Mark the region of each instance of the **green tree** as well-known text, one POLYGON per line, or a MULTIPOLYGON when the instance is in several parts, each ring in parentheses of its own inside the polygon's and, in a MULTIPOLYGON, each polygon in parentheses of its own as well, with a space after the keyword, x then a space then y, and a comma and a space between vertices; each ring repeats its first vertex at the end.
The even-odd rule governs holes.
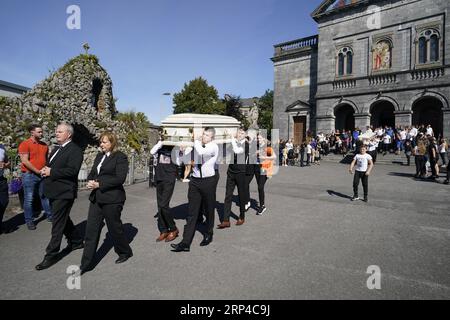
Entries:
POLYGON ((225 106, 225 115, 228 116, 234 117, 236 119, 241 122, 241 123, 244 127, 248 127, 249 123, 245 116, 241 113, 242 102, 240 96, 229 95, 225 95, 223 102, 225 106))
POLYGON ((258 124, 259 128, 268 130, 268 135, 270 135, 270 133, 273 128, 273 94, 274 94, 273 90, 268 89, 264 94, 259 100, 258 103, 259 111, 258 124))
POLYGON ((222 115, 225 113, 225 104, 219 99, 217 90, 213 86, 209 86, 206 80, 201 77, 199 77, 185 84, 182 91, 174 94, 173 102, 174 106, 174 114, 183 113, 215 114, 222 115))
POLYGON ((150 123, 145 114, 141 112, 128 111, 126 112, 120 113, 117 115, 117 119, 125 124, 127 128, 126 139, 128 146, 134 149, 139 153, 141 150, 142 146, 147 145, 149 140, 149 132, 150 123))

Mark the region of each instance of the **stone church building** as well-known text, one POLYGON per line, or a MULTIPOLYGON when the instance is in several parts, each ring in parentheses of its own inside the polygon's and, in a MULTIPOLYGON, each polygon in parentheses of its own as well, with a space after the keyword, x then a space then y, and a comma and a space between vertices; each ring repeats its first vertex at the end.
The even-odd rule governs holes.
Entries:
POLYGON ((301 143, 308 131, 328 133, 338 130, 358 128, 365 130, 366 126, 387 126, 432 125, 436 134, 450 139, 450 0, 325 0, 311 15, 318 24, 319 34, 309 37, 275 45, 274 64, 274 106, 273 127, 280 130, 280 138, 293 138, 295 143, 301 143))

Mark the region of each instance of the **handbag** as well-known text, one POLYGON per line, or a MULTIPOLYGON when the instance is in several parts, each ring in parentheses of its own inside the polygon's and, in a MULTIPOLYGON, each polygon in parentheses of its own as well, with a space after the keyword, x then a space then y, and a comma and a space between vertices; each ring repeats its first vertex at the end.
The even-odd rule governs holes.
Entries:
POLYGON ((10 183, 10 192, 11 194, 15 194, 19 193, 19 192, 23 187, 22 181, 21 178, 13 178, 10 183))

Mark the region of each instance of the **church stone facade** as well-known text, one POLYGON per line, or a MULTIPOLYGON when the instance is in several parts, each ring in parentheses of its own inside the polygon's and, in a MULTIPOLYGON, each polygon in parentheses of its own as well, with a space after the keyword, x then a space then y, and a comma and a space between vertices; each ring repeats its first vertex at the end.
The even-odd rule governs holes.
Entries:
POLYGON ((280 129, 280 138, 293 138, 295 143, 300 143, 308 133, 330 133, 334 131, 349 130, 357 127, 363 130, 368 126, 389 126, 432 125, 436 134, 450 139, 450 63, 448 55, 450 51, 450 24, 448 14, 450 10, 450 0, 325 0, 311 15, 318 24, 319 35, 275 45, 274 64, 274 129, 280 129))

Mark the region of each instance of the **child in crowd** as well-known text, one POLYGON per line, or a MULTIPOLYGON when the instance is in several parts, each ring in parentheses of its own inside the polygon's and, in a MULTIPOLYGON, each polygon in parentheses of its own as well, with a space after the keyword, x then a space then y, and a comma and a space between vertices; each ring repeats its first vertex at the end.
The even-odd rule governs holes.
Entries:
POLYGON ((373 168, 373 163, 372 158, 367 152, 367 148, 364 144, 360 149, 360 153, 355 156, 350 166, 349 170, 350 174, 353 174, 353 170, 355 167, 355 172, 353 182, 353 187, 354 195, 351 200, 354 201, 359 200, 358 193, 359 181, 362 180, 364 195, 363 201, 366 202, 368 201, 368 178, 373 168))

